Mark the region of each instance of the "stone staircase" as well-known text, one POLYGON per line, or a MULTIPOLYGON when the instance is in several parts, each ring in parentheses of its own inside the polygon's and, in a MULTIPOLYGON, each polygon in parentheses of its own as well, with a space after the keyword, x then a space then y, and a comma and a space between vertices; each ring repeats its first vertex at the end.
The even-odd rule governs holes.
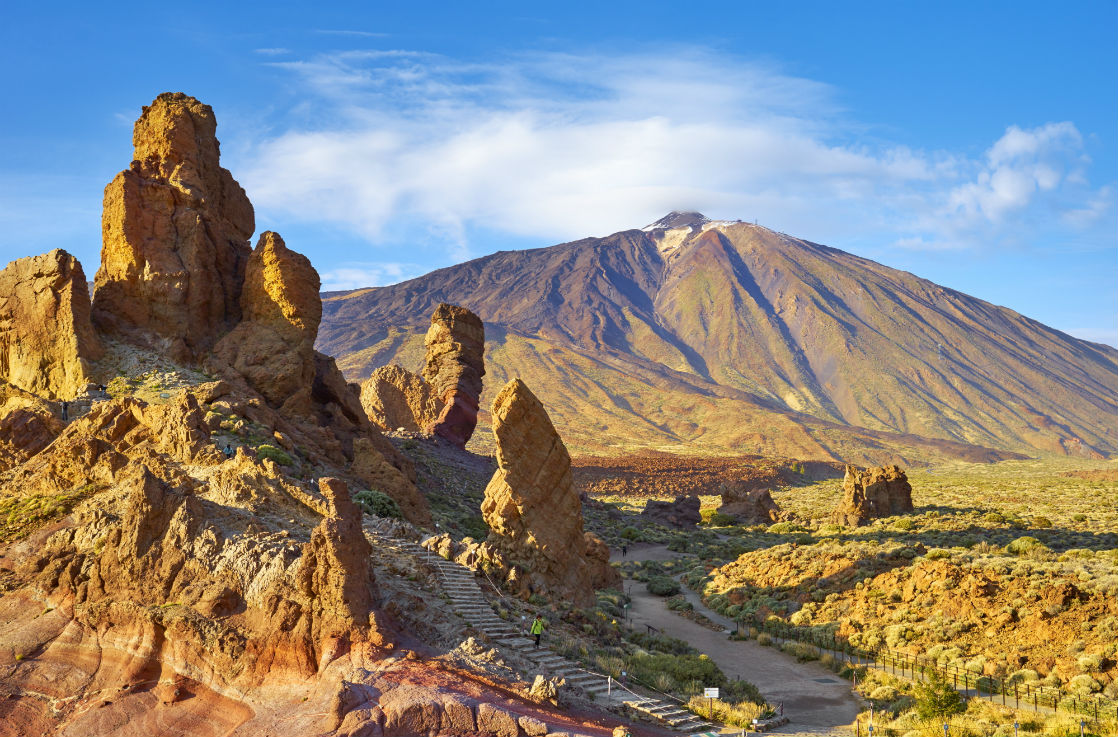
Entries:
POLYGON ((587 671, 574 662, 544 647, 536 648, 532 638, 522 629, 498 616, 485 597, 473 571, 423 548, 417 544, 385 533, 365 528, 378 545, 418 558, 435 569, 441 586, 449 597, 454 610, 464 621, 502 649, 513 650, 530 661, 544 674, 553 678, 561 678, 595 700, 625 705, 635 712, 654 719, 675 731, 695 736, 708 733, 717 735, 717 726, 673 704, 656 698, 636 696, 605 676, 587 671))

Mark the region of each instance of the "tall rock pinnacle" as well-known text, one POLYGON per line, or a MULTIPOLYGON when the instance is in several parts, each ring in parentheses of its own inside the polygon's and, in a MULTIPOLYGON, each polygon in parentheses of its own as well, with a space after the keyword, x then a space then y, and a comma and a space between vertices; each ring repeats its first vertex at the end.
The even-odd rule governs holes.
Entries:
POLYGON ((248 240, 255 227, 253 209, 242 188, 219 162, 219 144, 215 136, 216 122, 212 108, 183 93, 163 93, 144 109, 133 130, 134 158, 129 169, 120 172, 104 190, 102 265, 96 275, 92 314, 95 325, 104 332, 124 335, 170 353, 174 359, 193 361, 214 345, 216 338, 238 322, 241 314, 240 297, 250 250, 248 240))

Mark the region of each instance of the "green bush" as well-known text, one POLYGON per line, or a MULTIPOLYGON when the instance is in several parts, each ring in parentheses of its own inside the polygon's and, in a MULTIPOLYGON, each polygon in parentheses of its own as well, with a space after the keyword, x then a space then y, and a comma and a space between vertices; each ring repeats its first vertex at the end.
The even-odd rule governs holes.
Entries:
POLYGON ((680 593, 681 589, 679 582, 672 578, 665 576, 651 576, 647 585, 649 592, 655 595, 667 597, 676 595, 680 593))
POLYGON ((927 673, 927 680, 916 685, 916 711, 919 717, 924 720, 943 720, 965 711, 966 705, 962 695, 937 671, 932 670, 927 673))
POLYGON ((290 455, 279 448, 266 444, 262 444, 256 448, 257 457, 261 459, 269 459, 280 465, 287 466, 291 466, 294 462, 290 455))
POLYGON ((677 595, 669 598, 666 604, 669 609, 675 611, 692 611, 694 608, 692 604, 682 595, 677 595))
POLYGON ((402 519, 403 515, 396 501, 386 494, 378 490, 363 490, 354 495, 354 500, 366 514, 384 518, 402 519))
POLYGON ((1049 528, 1053 526, 1052 521, 1048 517, 1042 516, 1037 516, 1032 518, 1031 526, 1038 529, 1049 528))
POLYGON ((1023 555, 1033 550, 1048 548, 1036 538, 1031 536, 1022 536, 1012 541, 1006 545, 1006 552, 1015 555, 1023 555))
POLYGON ((714 509, 702 510, 701 516, 703 523, 713 527, 720 527, 732 525, 736 522, 736 518, 732 515, 725 514, 721 513, 714 509))
POLYGON ((620 537, 632 541, 639 541, 643 540, 643 535, 636 527, 628 526, 623 529, 620 533, 620 537))

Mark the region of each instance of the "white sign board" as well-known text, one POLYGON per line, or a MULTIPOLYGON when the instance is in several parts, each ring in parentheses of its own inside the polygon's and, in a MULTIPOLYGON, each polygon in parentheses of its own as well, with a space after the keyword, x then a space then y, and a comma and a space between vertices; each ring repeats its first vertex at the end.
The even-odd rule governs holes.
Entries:
POLYGON ((719 698, 719 688, 704 688, 704 698, 719 698))

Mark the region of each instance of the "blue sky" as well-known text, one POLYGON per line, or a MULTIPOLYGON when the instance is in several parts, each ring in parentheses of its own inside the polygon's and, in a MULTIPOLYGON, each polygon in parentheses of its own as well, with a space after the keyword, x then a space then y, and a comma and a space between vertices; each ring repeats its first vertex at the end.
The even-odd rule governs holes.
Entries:
POLYGON ((258 228, 278 230, 290 246, 311 256, 329 288, 389 283, 500 249, 535 247, 645 225, 671 209, 697 209, 715 218, 740 218, 856 253, 1011 308, 1076 336, 1118 344, 1118 2, 1023 2, 577 3, 332 3, 326 10, 301 3, 51 5, 7 7, 0 31, 5 112, 0 125, 0 259, 6 261, 61 246, 78 255, 91 277, 99 259, 101 189, 130 159, 130 128, 141 107, 163 90, 186 91, 215 107, 225 165, 244 186, 256 207, 258 228))

